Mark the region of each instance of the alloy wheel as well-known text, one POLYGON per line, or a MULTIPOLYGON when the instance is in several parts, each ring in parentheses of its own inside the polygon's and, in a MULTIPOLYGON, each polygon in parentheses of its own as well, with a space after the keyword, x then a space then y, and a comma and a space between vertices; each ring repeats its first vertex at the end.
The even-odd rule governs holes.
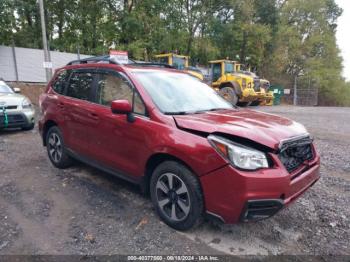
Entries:
POLYGON ((49 153, 51 157, 52 160, 57 163, 61 160, 62 154, 62 145, 60 137, 55 133, 51 133, 49 137, 48 145, 49 147, 49 153))
POLYGON ((172 173, 165 173, 159 177, 156 186, 156 196, 158 205, 162 213, 169 219, 176 222, 185 220, 190 212, 191 204, 190 199, 190 195, 188 189, 186 185, 182 179, 176 175, 172 173))

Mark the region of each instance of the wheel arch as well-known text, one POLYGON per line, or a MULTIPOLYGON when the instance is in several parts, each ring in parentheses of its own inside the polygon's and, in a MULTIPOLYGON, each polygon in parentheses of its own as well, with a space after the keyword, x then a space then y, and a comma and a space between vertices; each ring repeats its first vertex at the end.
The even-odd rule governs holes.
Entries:
POLYGON ((45 145, 46 147, 46 139, 47 133, 51 127, 55 126, 59 126, 58 125, 55 121, 51 120, 47 120, 49 121, 46 121, 43 127, 42 138, 44 147, 45 145))
MULTIPOLYGON (((178 162, 183 165, 191 171, 197 178, 197 175, 195 171, 183 160, 178 157, 168 153, 159 152, 150 156, 147 161, 145 167, 144 176, 142 180, 141 187, 143 192, 149 194, 151 176, 156 167, 162 163, 166 161, 173 161, 178 162)), ((200 185, 201 185, 199 178, 198 180, 200 185)))
POLYGON ((236 81, 228 81, 230 82, 225 82, 220 85, 219 88, 220 89, 224 87, 225 87, 229 86, 233 88, 238 96, 241 96, 242 92, 242 91, 238 82, 236 81))

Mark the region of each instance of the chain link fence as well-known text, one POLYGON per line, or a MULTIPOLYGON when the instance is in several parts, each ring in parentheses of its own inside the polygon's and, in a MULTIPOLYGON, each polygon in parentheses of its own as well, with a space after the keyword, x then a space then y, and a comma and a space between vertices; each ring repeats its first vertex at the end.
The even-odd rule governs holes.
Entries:
MULTIPOLYGON (((297 90, 296 95, 296 105, 305 106, 314 106, 318 105, 318 99, 319 93, 318 84, 317 80, 311 78, 306 76, 301 76, 303 77, 298 77, 296 81, 297 90)), ((294 96, 294 85, 290 84, 286 87, 283 98, 283 101, 288 104, 293 104, 294 96), (288 92, 285 92, 287 88, 288 92)))

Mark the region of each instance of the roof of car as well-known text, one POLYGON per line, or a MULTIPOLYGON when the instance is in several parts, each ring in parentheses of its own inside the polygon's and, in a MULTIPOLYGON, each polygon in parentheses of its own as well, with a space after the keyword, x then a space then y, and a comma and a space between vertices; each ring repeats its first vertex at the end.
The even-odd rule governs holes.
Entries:
POLYGON ((87 59, 74 60, 70 62, 64 67, 58 69, 58 71, 62 69, 72 69, 92 67, 104 67, 104 68, 108 67, 112 68, 116 66, 120 68, 136 70, 142 69, 149 70, 175 71, 182 72, 173 67, 167 64, 154 62, 137 61, 129 59, 129 64, 122 64, 112 57, 107 55, 105 56, 101 56, 86 58, 87 59))

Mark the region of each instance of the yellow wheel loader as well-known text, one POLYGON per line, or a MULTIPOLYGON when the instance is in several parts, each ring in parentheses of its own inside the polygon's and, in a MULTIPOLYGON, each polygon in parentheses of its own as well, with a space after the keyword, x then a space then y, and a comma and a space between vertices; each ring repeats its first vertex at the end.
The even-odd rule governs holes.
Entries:
POLYGON ((257 95, 254 89, 254 78, 246 74, 237 71, 236 66, 237 62, 230 60, 223 59, 221 60, 208 61, 211 65, 210 72, 211 70, 210 77, 211 77, 210 82, 211 86, 224 98, 232 104, 235 105, 246 106, 251 102, 257 100, 257 95))
POLYGON ((250 67, 246 70, 242 70, 246 67, 245 66, 241 64, 236 64, 236 71, 239 72, 249 75, 254 78, 254 89, 258 98, 254 101, 252 101, 249 105, 253 106, 264 105, 269 105, 273 104, 273 98, 274 100, 273 92, 269 91, 268 90, 270 86, 270 82, 266 79, 263 79, 258 76, 253 72, 251 71, 250 67))
POLYGON ((189 56, 179 55, 171 53, 166 53, 168 54, 163 54, 155 55, 157 62, 170 65, 179 70, 182 70, 203 81, 204 77, 202 73, 198 68, 191 66, 189 66, 189 56))

